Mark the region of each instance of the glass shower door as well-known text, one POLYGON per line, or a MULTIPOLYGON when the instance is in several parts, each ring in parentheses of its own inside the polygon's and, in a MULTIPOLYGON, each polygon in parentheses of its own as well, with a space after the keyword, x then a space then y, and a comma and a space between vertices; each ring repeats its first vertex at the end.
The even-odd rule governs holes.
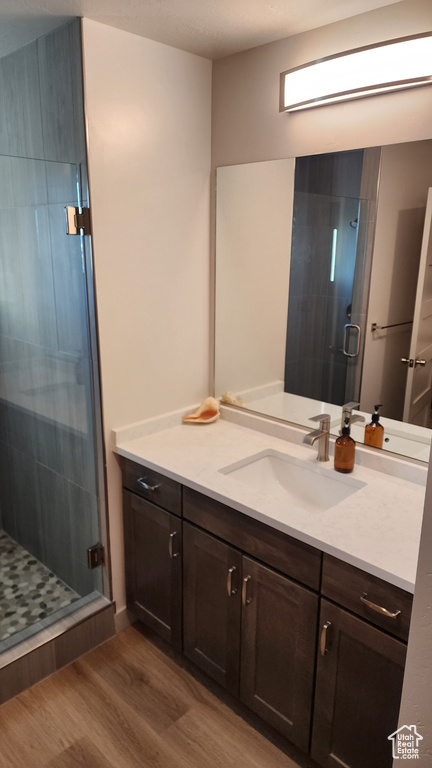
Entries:
POLYGON ((93 366, 84 238, 66 236, 64 205, 77 205, 80 186, 80 165, 0 155, 0 562, 0 641, 3 647, 19 641, 102 592, 102 569, 88 570, 87 549, 100 540, 99 522, 93 366))
POLYGON ((361 199, 295 191, 289 291, 285 391, 322 401, 341 405, 346 402, 359 399, 364 338, 363 330, 368 288, 365 272, 365 250, 368 204, 361 199))

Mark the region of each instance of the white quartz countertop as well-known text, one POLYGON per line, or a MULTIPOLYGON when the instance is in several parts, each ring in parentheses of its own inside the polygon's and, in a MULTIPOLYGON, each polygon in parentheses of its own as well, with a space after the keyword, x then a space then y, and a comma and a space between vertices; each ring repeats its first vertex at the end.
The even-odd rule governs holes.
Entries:
POLYGON ((232 422, 223 418, 212 424, 179 424, 141 435, 139 428, 120 430, 116 433, 116 453, 158 471, 183 484, 361 569, 413 593, 415 580, 424 501, 427 468, 390 458, 356 447, 356 469, 348 476, 366 484, 347 499, 327 510, 304 511, 289 503, 283 508, 273 500, 271 494, 258 493, 232 476, 219 472, 225 467, 262 451, 271 449, 306 462, 334 476, 333 460, 318 464, 316 446, 310 447, 300 442, 304 433, 287 430, 286 435, 294 435, 295 442, 232 422))

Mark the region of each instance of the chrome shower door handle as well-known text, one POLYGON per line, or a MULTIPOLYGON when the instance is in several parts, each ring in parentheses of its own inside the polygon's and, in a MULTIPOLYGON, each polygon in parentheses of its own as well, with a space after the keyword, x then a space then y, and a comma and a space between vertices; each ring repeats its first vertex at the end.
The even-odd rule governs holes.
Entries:
POLYGON ((348 323, 344 325, 343 353, 346 357, 353 358, 358 357, 360 349, 361 327, 357 324, 348 323), (350 334, 349 329, 355 329, 357 332, 357 345, 355 353, 349 353, 347 350, 349 346, 349 342, 350 334))

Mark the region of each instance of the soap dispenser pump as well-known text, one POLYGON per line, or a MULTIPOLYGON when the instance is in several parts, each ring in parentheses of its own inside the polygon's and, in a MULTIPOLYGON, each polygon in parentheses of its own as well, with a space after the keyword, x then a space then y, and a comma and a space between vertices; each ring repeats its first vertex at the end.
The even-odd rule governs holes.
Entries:
POLYGON ((349 473, 353 471, 355 459, 355 442, 350 435, 350 421, 347 416, 344 421, 344 426, 342 429, 342 434, 335 440, 334 461, 334 467, 336 471, 343 473, 349 473))
POLYGON ((383 404, 378 404, 374 406, 375 410, 372 415, 371 420, 365 427, 364 444, 372 446, 379 448, 382 448, 384 435, 384 429, 379 420, 379 409, 383 404))

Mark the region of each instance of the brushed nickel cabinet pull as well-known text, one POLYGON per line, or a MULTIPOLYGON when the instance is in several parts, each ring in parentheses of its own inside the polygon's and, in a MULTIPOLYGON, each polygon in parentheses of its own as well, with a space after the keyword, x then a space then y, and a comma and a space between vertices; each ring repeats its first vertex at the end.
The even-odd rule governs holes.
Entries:
POLYGON ((242 602, 243 606, 246 606, 250 604, 252 599, 251 598, 247 596, 247 589, 248 583, 251 579, 251 577, 250 576, 246 576, 243 580, 242 587, 242 602))
POLYGON ((145 477, 141 477, 137 479, 137 483, 144 489, 150 491, 154 491, 160 487, 160 484, 151 485, 147 482, 145 477))
POLYGON ((231 597, 231 596, 236 594, 237 593, 237 589, 232 587, 232 577, 233 573, 238 569, 234 566, 233 566, 228 569, 227 583, 227 588, 228 596, 231 597))
POLYGON ((364 593, 360 598, 361 602, 365 604, 369 608, 374 611, 386 617, 394 619, 398 617, 402 612, 399 610, 392 612, 385 608, 374 603, 367 599, 367 593, 364 593))
POLYGON ((174 552, 173 549, 173 544, 174 536, 175 538, 177 536, 177 532, 173 532, 169 534, 169 555, 171 559, 178 557, 179 553, 180 552, 174 552))
POLYGON ((320 651, 322 656, 326 656, 324 655, 329 651, 326 647, 327 637, 327 631, 330 626, 331 626, 331 622, 327 621, 322 627, 321 631, 320 640, 320 651))

